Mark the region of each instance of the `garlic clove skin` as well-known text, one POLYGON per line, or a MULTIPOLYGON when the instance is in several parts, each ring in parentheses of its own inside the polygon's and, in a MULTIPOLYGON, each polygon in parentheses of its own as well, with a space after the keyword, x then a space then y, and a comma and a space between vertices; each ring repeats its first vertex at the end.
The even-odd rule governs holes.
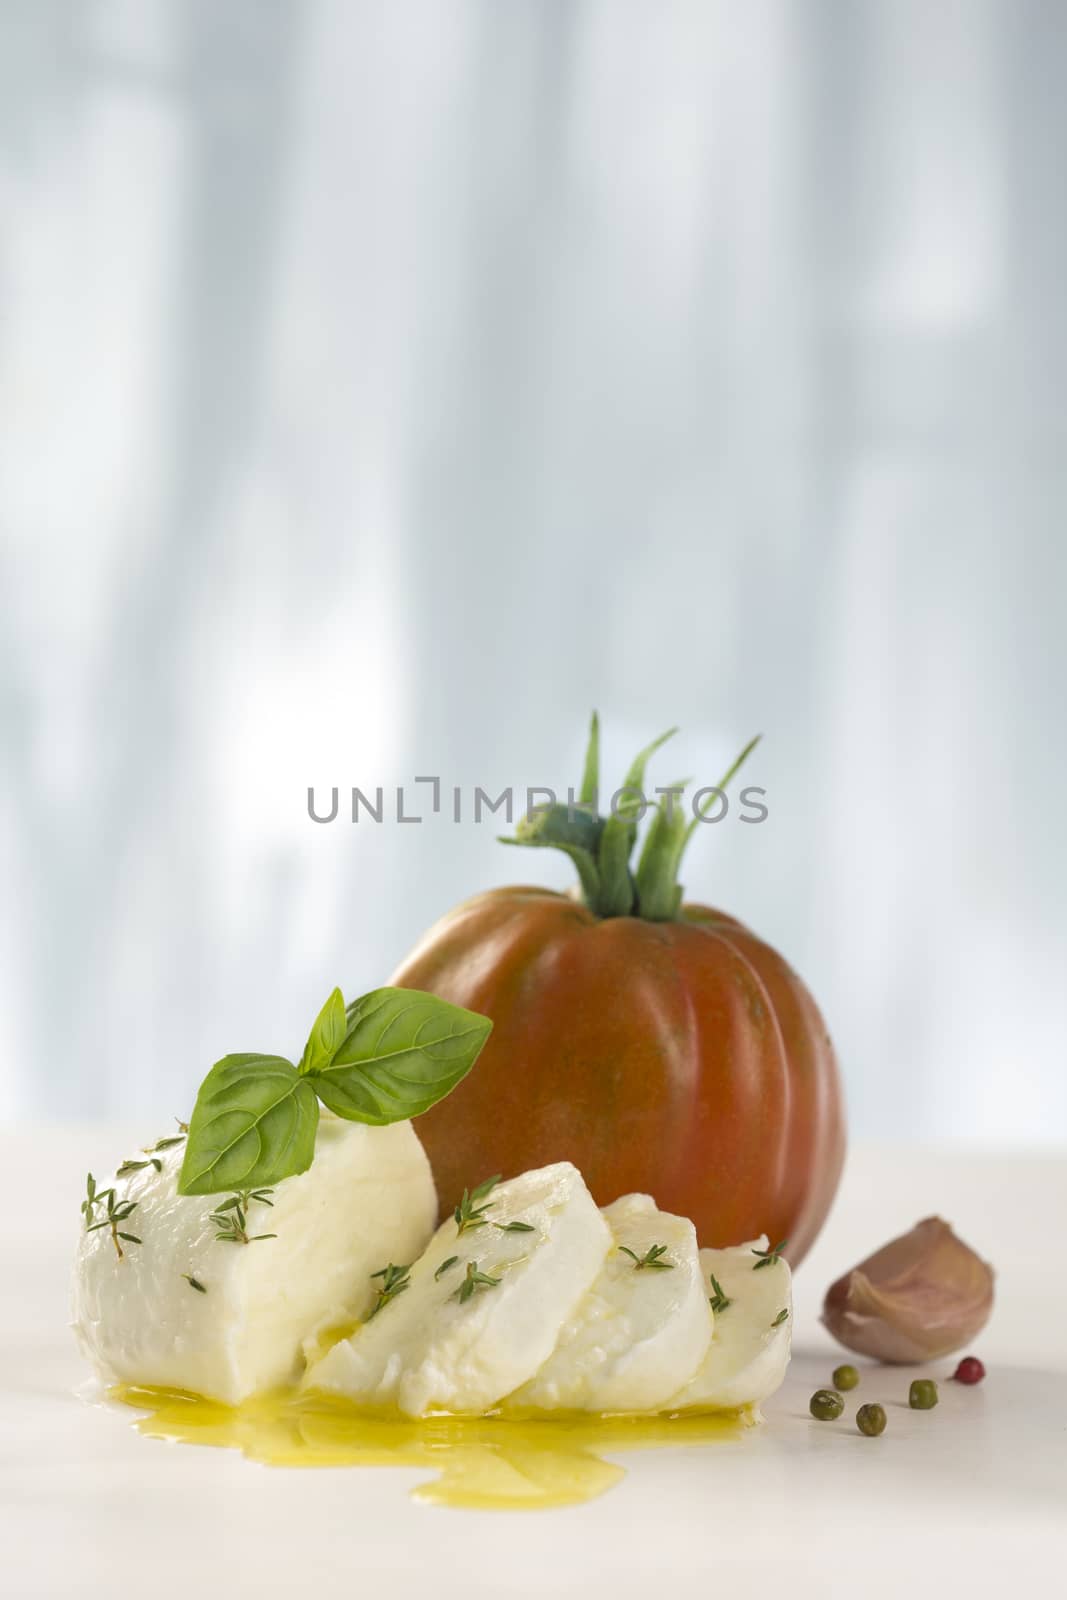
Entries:
POLYGON ((948 1354, 969 1343, 988 1321, 993 1305, 993 1271, 941 1218, 931 1217, 921 1221, 909 1232, 889 1242, 836 1281, 826 1293, 821 1321, 844 1347, 887 1364, 922 1363, 948 1354))

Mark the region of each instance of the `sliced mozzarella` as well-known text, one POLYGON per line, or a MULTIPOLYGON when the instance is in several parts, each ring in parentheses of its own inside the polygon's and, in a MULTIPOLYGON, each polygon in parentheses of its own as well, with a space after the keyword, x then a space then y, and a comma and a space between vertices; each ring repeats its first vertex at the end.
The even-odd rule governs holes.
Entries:
POLYGON ((702 1365, 688 1383, 661 1409, 732 1410, 759 1404, 781 1386, 790 1358, 792 1317, 791 1276, 787 1263, 781 1258, 757 1270, 759 1257, 753 1252, 769 1249, 766 1237, 729 1249, 701 1249, 699 1253, 706 1293, 712 1293, 712 1274, 730 1303, 715 1315, 713 1337, 702 1365), (782 1321, 777 1320, 784 1309, 788 1314, 782 1321))
POLYGON ((250 1201, 246 1232, 277 1237, 247 1244, 218 1241, 210 1214, 226 1196, 184 1197, 176 1193, 183 1146, 159 1152, 160 1172, 150 1165, 126 1178, 100 1178, 100 1187, 114 1186, 118 1199, 136 1201, 136 1208, 120 1227, 141 1238, 118 1258, 109 1227, 80 1234, 74 1276, 72 1321, 85 1353, 107 1378, 125 1383, 183 1388, 230 1404, 299 1376, 302 1341, 321 1325, 351 1322, 367 1312, 375 1294, 369 1275, 388 1261, 411 1262, 430 1238, 436 1216, 436 1194, 428 1160, 409 1122, 373 1128, 322 1114, 313 1165, 305 1173, 280 1182, 270 1193, 273 1206, 250 1201))
POLYGON ((592 1287, 562 1331, 557 1347, 534 1378, 508 1400, 518 1408, 612 1412, 653 1409, 673 1394, 700 1365, 710 1345, 713 1319, 702 1280, 695 1230, 690 1220, 659 1211, 649 1195, 629 1194, 603 1210, 615 1243, 592 1287), (667 1247, 658 1258, 670 1266, 637 1266, 657 1245, 667 1247))
POLYGON ((452 1217, 442 1224, 423 1256, 412 1266, 409 1287, 310 1368, 306 1381, 309 1387, 340 1392, 370 1407, 394 1406, 411 1417, 434 1411, 483 1413, 532 1376, 552 1352, 561 1328, 595 1279, 611 1245, 611 1235, 579 1172, 567 1162, 523 1174, 492 1189, 481 1225, 461 1231, 452 1217), (459 1293, 470 1268, 499 1282, 475 1287, 464 1299, 459 1293), (508 1230, 508 1223, 519 1223, 523 1231, 508 1230))

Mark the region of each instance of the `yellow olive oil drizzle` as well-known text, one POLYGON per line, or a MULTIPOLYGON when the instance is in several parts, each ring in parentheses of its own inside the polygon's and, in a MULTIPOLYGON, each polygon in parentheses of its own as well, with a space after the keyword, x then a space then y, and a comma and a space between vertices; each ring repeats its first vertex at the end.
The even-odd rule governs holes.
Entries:
POLYGON ((330 1396, 289 1391, 259 1396, 234 1408, 181 1391, 122 1385, 109 1391, 110 1397, 143 1412, 133 1425, 148 1437, 236 1450, 252 1461, 283 1467, 373 1466, 431 1468, 440 1475, 414 1488, 413 1498, 423 1503, 478 1509, 530 1509, 569 1506, 594 1499, 621 1481, 625 1469, 600 1454, 659 1447, 685 1447, 739 1438, 753 1419, 743 1413, 660 1416, 591 1416, 576 1414, 535 1419, 512 1416, 469 1417, 444 1415, 417 1420, 368 1413, 330 1396))

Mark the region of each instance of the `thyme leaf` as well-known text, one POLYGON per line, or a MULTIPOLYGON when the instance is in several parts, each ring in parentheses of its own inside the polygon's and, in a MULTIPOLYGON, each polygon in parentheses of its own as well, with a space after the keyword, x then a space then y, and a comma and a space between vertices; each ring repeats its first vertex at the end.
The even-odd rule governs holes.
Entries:
POLYGON ((86 1221, 86 1228, 89 1232, 95 1216, 95 1208, 99 1205, 105 1203, 109 1195, 114 1191, 110 1189, 98 1190, 93 1175, 90 1171, 87 1175, 86 1198, 81 1202, 80 1210, 86 1221))
POLYGON ((452 1255, 440 1263, 434 1274, 434 1280, 438 1281, 446 1271, 456 1264, 459 1259, 458 1255, 452 1255))
POLYGON ((206 1294, 207 1290, 204 1284, 192 1274, 184 1273, 181 1275, 191 1288, 202 1294, 206 1294))
POLYGON ((666 1259, 667 1246, 663 1244, 656 1244, 649 1247, 643 1256, 638 1256, 632 1249, 623 1245, 619 1246, 620 1251, 631 1257, 635 1263, 634 1270, 672 1270, 676 1264, 666 1259))
POLYGON ((453 1213, 457 1226, 457 1237, 464 1233, 486 1225, 487 1220, 484 1214, 489 1208, 489 1196, 500 1180, 499 1174, 484 1181, 471 1191, 465 1188, 461 1199, 455 1208, 453 1213))
POLYGON ((184 1142, 186 1135, 183 1131, 175 1135, 165 1137, 159 1140, 151 1149, 155 1152, 160 1152, 175 1147, 184 1142))
POLYGON ((222 1202, 210 1213, 209 1218, 216 1226, 215 1242, 230 1242, 244 1244, 275 1238, 277 1234, 269 1233, 250 1235, 247 1230, 248 1211, 252 1202, 272 1206, 274 1202, 269 1198, 273 1189, 239 1190, 222 1202))
POLYGON ((784 1323, 788 1319, 789 1315, 788 1308, 782 1308, 772 1322, 771 1329, 776 1328, 784 1323))
POLYGON ((162 1162, 154 1156, 150 1156, 146 1160, 125 1160, 116 1173, 116 1177, 125 1177, 151 1166, 155 1169, 157 1173, 162 1171, 162 1162))
POLYGON ((103 1218, 97 1221, 88 1221, 91 1212, 87 1212, 87 1232, 97 1231, 104 1228, 109 1228, 118 1259, 123 1260, 125 1253, 120 1242, 142 1244, 141 1237, 120 1230, 119 1224, 127 1220, 139 1203, 130 1200, 117 1201, 114 1189, 108 1189, 95 1194, 94 1205, 106 1200, 106 1212, 103 1218))
POLYGON ((714 1274, 710 1274, 711 1285, 714 1292, 710 1300, 711 1308, 714 1313, 718 1314, 726 1309, 733 1303, 731 1299, 725 1295, 720 1284, 714 1274))
POLYGON ((761 1258, 753 1265, 753 1270, 759 1270, 764 1267, 776 1264, 780 1258, 781 1253, 788 1241, 784 1239, 777 1244, 767 1250, 754 1250, 753 1254, 761 1258))
POLYGON ((452 1297, 458 1299, 460 1304, 464 1304, 480 1289, 485 1289, 497 1286, 502 1280, 498 1277, 493 1277, 479 1271, 475 1260, 468 1263, 465 1278, 452 1297))
POLYGON ((389 1302, 410 1287, 410 1265, 397 1265, 389 1263, 386 1267, 370 1275, 372 1279, 381 1279, 382 1283, 377 1290, 377 1300, 366 1321, 371 1320, 389 1302))

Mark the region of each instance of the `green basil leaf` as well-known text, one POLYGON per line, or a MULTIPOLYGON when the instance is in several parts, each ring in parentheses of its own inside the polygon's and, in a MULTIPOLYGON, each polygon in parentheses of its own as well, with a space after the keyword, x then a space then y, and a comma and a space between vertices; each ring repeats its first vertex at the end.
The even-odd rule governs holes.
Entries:
POLYGON ((303 1081, 312 1083, 323 1103, 342 1118, 381 1126, 419 1115, 446 1096, 472 1068, 493 1027, 489 1019, 417 990, 381 988, 361 997, 347 1008, 347 1035, 328 1066, 311 1072, 303 1081))
POLYGON ((206 1194, 272 1185, 309 1167, 313 1159, 319 1111, 315 1093, 307 1079, 300 1077, 294 1065, 284 1058, 259 1054, 232 1054, 219 1060, 204 1079, 190 1121, 178 1190, 183 1195, 206 1194))
POLYGON ((320 1069, 328 1064, 345 1038, 347 1025, 345 1005, 340 988, 335 988, 322 1008, 310 1032, 298 1069, 301 1075, 320 1069))

